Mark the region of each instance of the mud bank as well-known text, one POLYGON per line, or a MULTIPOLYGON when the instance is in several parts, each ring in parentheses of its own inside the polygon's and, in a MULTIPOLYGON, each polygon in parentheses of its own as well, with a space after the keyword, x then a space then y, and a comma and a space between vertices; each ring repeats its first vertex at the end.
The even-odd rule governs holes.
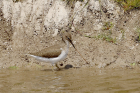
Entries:
POLYGON ((68 24, 72 23, 71 19, 74 19, 72 27, 72 32, 73 40, 75 45, 78 50, 89 63, 90 64, 86 64, 86 63, 75 50, 71 47, 68 57, 62 62, 66 65, 70 64, 74 67, 95 67, 99 68, 110 67, 131 67, 138 66, 140 61, 140 45, 138 40, 140 24, 140 10, 134 10, 127 13, 122 10, 115 2, 107 0, 101 0, 101 2, 95 0, 91 0, 86 4, 88 0, 83 2, 78 1, 73 5, 66 5, 66 3, 61 0, 35 0, 37 1, 31 0, 27 0, 19 2, 15 2, 11 1, 1 0, 0 3, 0 68, 5 68, 14 66, 21 67, 38 67, 45 66, 49 67, 52 65, 45 63, 39 62, 25 55, 30 52, 35 52, 44 48, 60 42, 62 40, 58 34, 59 29, 65 29, 68 24))

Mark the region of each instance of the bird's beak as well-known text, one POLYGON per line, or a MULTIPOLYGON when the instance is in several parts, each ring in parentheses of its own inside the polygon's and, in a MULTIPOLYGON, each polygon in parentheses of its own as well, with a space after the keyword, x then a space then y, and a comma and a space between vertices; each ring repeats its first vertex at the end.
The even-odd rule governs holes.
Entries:
POLYGON ((68 39, 70 43, 71 43, 74 48, 75 48, 75 47, 71 39, 69 37, 68 39))

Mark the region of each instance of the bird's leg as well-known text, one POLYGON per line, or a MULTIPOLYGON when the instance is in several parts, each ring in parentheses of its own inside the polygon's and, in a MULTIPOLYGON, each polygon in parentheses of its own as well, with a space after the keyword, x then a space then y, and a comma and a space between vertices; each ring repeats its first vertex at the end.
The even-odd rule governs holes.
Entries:
POLYGON ((52 70, 54 73, 54 69, 52 64, 52 70))
POLYGON ((55 66, 58 68, 59 71, 60 69, 59 67, 56 62, 55 66))

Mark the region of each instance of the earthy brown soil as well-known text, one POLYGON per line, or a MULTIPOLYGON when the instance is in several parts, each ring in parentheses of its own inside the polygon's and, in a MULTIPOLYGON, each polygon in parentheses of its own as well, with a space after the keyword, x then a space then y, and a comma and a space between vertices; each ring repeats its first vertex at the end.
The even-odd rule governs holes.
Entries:
MULTIPOLYGON (((61 67, 63 67, 69 64, 73 66, 74 67, 89 67, 89 66, 101 68, 108 67, 115 67, 113 68, 120 67, 127 67, 132 68, 137 65, 139 65, 140 59, 140 47, 139 42, 135 40, 138 36, 138 34, 135 29, 135 28, 140 27, 140 11, 138 10, 136 11, 132 11, 132 13, 130 14, 126 14, 120 17, 120 20, 118 21, 116 26, 114 26, 114 29, 112 33, 112 36, 121 36, 121 39, 116 38, 118 39, 115 43, 109 42, 105 40, 98 38, 92 38, 84 36, 87 35, 93 37, 99 35, 97 34, 98 32, 92 29, 92 22, 87 21, 93 19, 84 20, 84 22, 81 26, 81 24, 77 24, 76 27, 79 30, 72 31, 73 41, 77 49, 86 60, 90 64, 86 64, 86 63, 74 48, 71 47, 68 56, 64 61, 60 62, 60 65, 61 63, 65 64, 61 67), (124 33, 118 31, 117 29, 123 29, 124 33)), ((27 56, 26 54, 30 52, 36 52, 44 48, 60 42, 61 40, 60 36, 58 34, 56 37, 52 37, 50 34, 54 33, 53 32, 48 34, 47 32, 42 32, 37 35, 32 35, 28 33, 17 33, 13 34, 17 29, 12 28, 11 23, 6 21, 3 17, 3 13, 1 11, 0 16, 0 20, 1 18, 0 25, 0 68, 5 68, 14 66, 19 67, 36 68, 44 66, 50 68, 51 66, 50 64, 37 61, 32 58, 27 56), (20 41, 18 42, 20 43, 15 43, 14 40, 20 41), (18 38, 14 36, 16 35, 14 34, 18 34, 18 38)))

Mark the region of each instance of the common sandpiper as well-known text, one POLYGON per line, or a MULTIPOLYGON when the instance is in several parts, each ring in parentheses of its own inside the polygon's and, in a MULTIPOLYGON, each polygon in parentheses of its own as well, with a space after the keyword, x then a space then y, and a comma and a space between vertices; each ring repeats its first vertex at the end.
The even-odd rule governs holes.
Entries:
POLYGON ((69 44, 70 42, 75 49, 74 43, 73 45, 72 38, 70 32, 64 31, 66 32, 63 32, 61 33, 63 44, 59 44, 48 47, 39 51, 35 53, 31 53, 27 55, 31 55, 29 56, 33 57, 38 60, 44 62, 51 63, 52 65, 52 70, 54 71, 53 67, 54 65, 60 70, 59 66, 58 66, 57 62, 64 60, 68 54, 69 48, 69 44))

